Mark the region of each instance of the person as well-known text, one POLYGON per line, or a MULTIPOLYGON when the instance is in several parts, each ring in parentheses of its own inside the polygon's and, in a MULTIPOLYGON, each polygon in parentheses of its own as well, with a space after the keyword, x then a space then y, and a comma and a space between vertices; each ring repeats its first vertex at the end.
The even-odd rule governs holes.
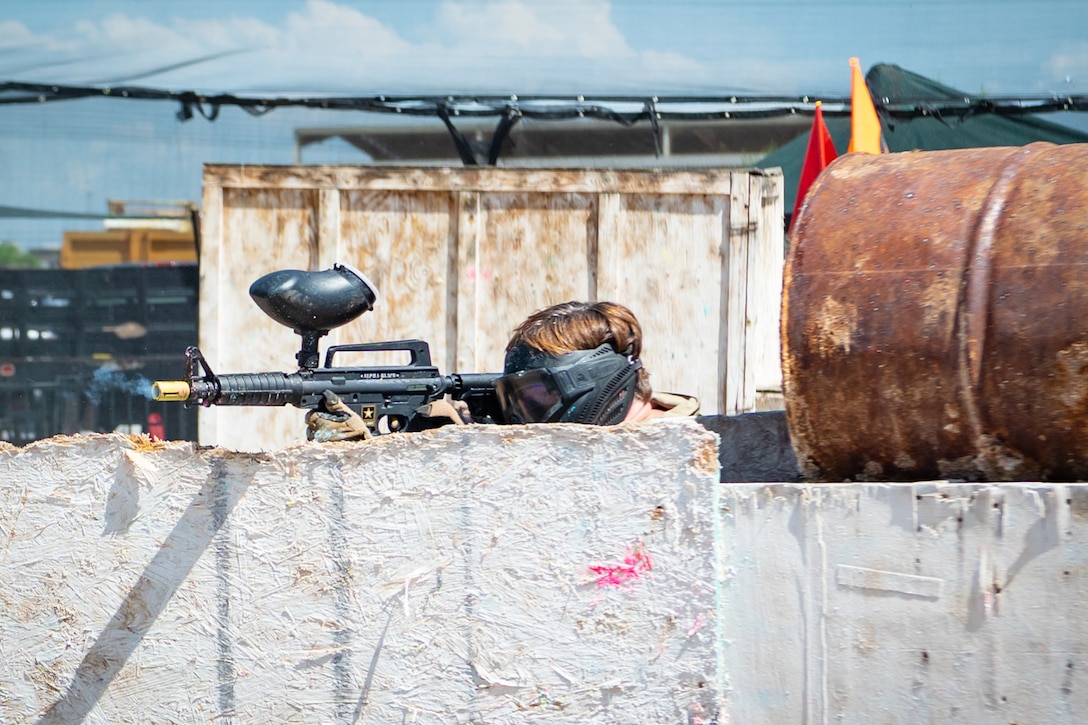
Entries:
POLYGON ((569 422, 603 425, 645 420, 657 417, 682 417, 697 415, 700 405, 695 397, 654 391, 641 360, 642 336, 641 326, 633 312, 624 305, 607 301, 590 302, 570 301, 536 311, 515 329, 506 347, 504 374, 496 383, 496 391, 507 423, 569 422))
MULTIPOLYGON (((590 302, 570 301, 543 308, 533 313, 514 330, 505 350, 504 372, 495 384, 503 424, 562 422, 603 425, 642 421, 660 417, 686 417, 698 415, 699 401, 691 396, 654 391, 641 360, 642 329, 635 315, 627 306, 607 301, 590 302)), ((325 410, 311 410, 306 415, 307 435, 309 440, 325 441, 370 438, 372 434, 362 419, 330 392, 325 394, 325 410)), ((435 401, 425 415, 446 423, 463 424, 471 421, 463 409, 447 401, 435 401)))

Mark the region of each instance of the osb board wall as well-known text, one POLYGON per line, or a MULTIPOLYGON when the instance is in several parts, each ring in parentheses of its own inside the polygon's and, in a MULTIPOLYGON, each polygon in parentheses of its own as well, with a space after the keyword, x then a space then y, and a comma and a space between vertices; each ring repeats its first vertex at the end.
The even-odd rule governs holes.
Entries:
MULTIPOLYGON (((428 341, 441 372, 483 372, 501 370, 503 350, 513 328, 533 310, 570 299, 610 299, 630 306, 645 327, 644 359, 655 388, 698 395, 704 414, 754 411, 758 391, 780 390, 778 328, 783 258, 782 177, 776 170, 634 171, 444 168, 211 166, 205 166, 201 261, 200 346, 216 372, 293 370, 299 338, 262 314, 248 297, 248 286, 261 275, 279 269, 327 269, 338 261, 355 265, 374 281, 382 297, 374 311, 323 338, 323 344, 418 338, 428 341)), ((304 431, 299 410, 217 409, 201 412, 200 441, 239 450, 271 450, 298 439, 304 431)), ((371 356, 354 364, 399 362, 371 356)))
POLYGON ((0 721, 64 723, 518 723, 711 722, 723 699, 716 659, 713 533, 718 485, 716 437, 691 420, 680 420, 613 429, 578 426, 460 427, 349 444, 306 444, 266 454, 239 454, 182 443, 153 444, 115 434, 53 439, 0 452, 0 544, 0 721))

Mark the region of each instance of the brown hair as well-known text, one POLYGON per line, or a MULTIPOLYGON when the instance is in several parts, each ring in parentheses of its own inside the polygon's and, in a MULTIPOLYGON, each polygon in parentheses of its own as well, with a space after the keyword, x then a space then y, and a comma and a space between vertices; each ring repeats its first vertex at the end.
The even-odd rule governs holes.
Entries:
MULTIPOLYGON (((606 301, 592 302, 569 301, 536 311, 515 329, 506 349, 507 353, 516 345, 523 345, 535 350, 553 355, 561 355, 580 350, 592 350, 607 342, 616 352, 629 355, 634 359, 639 359, 641 354, 642 336, 641 326, 631 310, 620 304, 606 301)), ((652 394, 648 370, 639 369, 636 397, 647 402, 652 394)))

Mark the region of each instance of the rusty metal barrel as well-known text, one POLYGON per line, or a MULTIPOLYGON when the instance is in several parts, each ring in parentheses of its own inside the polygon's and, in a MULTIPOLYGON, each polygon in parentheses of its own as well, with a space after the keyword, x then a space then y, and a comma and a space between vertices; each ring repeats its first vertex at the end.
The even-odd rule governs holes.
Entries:
POLYGON ((812 480, 1088 480, 1088 144, 1058 145, 1035 143, 1024 147, 915 152, 880 155, 848 154, 832 163, 811 188, 794 224, 785 275, 782 320, 783 386, 791 435, 805 475, 812 480))

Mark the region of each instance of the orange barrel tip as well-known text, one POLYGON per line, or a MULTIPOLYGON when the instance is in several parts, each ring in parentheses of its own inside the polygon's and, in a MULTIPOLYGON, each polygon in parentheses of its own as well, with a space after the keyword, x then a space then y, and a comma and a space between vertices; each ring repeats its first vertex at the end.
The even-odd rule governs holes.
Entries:
POLYGON ((165 401, 184 402, 188 400, 191 390, 188 382, 179 380, 177 381, 157 381, 152 384, 152 396, 155 401, 165 401))

